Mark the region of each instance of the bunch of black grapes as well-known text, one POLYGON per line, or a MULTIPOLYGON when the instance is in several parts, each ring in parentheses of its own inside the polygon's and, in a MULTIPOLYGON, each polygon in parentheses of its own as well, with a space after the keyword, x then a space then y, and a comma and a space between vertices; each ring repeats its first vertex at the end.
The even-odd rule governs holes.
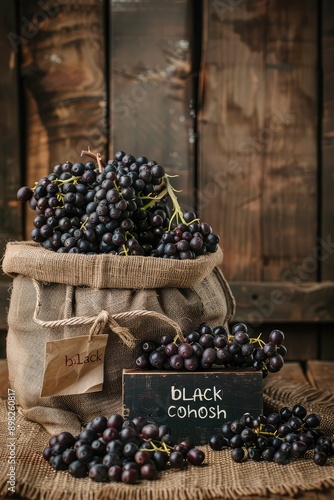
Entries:
POLYGON ((108 419, 103 416, 98 416, 88 423, 79 435, 75 436, 65 431, 52 437, 43 452, 43 457, 57 470, 68 470, 69 474, 77 478, 88 476, 96 482, 103 482, 114 481, 129 484, 137 483, 141 479, 155 480, 160 472, 168 468, 175 469, 185 468, 188 464, 200 466, 205 458, 204 452, 194 446, 187 438, 176 445, 172 442, 170 427, 163 425, 157 425, 140 416, 130 420, 125 420, 120 414, 113 414, 108 419))
POLYGON ((299 458, 311 458, 315 464, 321 466, 325 465, 334 454, 334 440, 325 434, 320 427, 320 417, 314 413, 308 413, 306 408, 302 403, 297 403, 292 408, 282 407, 278 412, 269 414, 267 417, 262 414, 254 418, 250 413, 245 413, 240 419, 224 423, 221 428, 221 433, 212 436, 209 441, 210 448, 217 451, 230 448, 232 459, 236 462, 243 462, 247 460, 274 462, 280 465, 285 465, 299 458))
POLYGON ((136 256, 150 256, 174 259, 195 259, 198 255, 217 252, 220 237, 214 233, 210 225, 200 221, 194 212, 183 213, 164 167, 145 157, 136 158, 119 150, 113 159, 103 166, 101 156, 88 151, 83 153, 96 158, 97 162, 77 163, 67 162, 53 166, 53 173, 40 179, 32 189, 26 186, 19 188, 17 195, 19 200, 29 202, 30 207, 36 212, 34 227, 30 235, 32 240, 41 244, 47 249, 61 253, 99 254, 101 253, 136 256))
POLYGON ((255 338, 249 337, 247 325, 243 323, 239 323, 233 326, 230 334, 225 326, 212 327, 207 323, 203 323, 196 329, 188 333, 183 341, 166 335, 161 338, 160 345, 150 340, 145 341, 140 348, 142 352, 136 359, 136 367, 143 370, 154 368, 159 369, 168 369, 194 371, 201 370, 209 370, 215 366, 228 367, 251 368, 262 372, 264 378, 269 372, 276 373, 284 367, 284 357, 287 351, 283 343, 285 337, 283 332, 277 329, 271 331, 267 344, 259 337, 255 338))

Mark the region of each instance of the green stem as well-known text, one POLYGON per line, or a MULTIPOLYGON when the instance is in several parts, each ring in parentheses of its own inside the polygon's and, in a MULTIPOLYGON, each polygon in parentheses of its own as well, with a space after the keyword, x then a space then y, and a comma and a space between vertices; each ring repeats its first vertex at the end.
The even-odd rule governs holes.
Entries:
POLYGON ((129 253, 127 248, 125 244, 122 245, 124 252, 124 253, 127 257, 129 253))
POLYGON ((165 442, 162 442, 162 445, 165 451, 168 455, 170 455, 172 447, 168 446, 165 442))
POLYGON ((169 232, 171 229, 173 220, 176 218, 177 223, 179 223, 179 219, 183 222, 181 223, 187 224, 183 216, 183 213, 180 205, 176 196, 174 192, 174 190, 169 180, 167 175, 166 174, 163 178, 165 181, 168 194, 171 199, 173 207, 173 214, 170 219, 168 230, 169 232))
POLYGON ((86 230, 86 226, 85 225, 87 222, 89 218, 88 216, 85 221, 81 223, 80 228, 81 229, 86 230))
MULTIPOLYGON (((260 427, 256 429, 255 430, 256 434, 259 435, 274 437, 278 437, 277 432, 278 431, 272 432, 267 432, 262 430, 265 426, 264 424, 260 424, 260 427)), ((279 439, 281 439, 280 437, 279 439)))
POLYGON ((147 452, 161 451, 170 455, 172 449, 174 448, 164 443, 166 442, 156 440, 148 439, 144 441, 151 443, 152 449, 140 448, 140 451, 149 451, 147 452))
POLYGON ((76 185, 78 180, 80 179, 80 176, 73 176, 68 179, 64 180, 56 179, 52 181, 51 182, 58 186, 62 186, 67 183, 72 182, 76 185))
POLYGON ((153 198, 149 197, 145 197, 141 199, 148 199, 150 200, 147 204, 142 207, 141 206, 141 210, 145 210, 150 207, 152 206, 158 201, 165 197, 168 192, 166 187, 163 191, 153 198))
POLYGON ((120 194, 123 199, 123 197, 121 193, 120 187, 118 186, 116 180, 114 180, 113 183, 114 187, 120 194))
POLYGON ((132 234, 128 231, 126 231, 125 235, 127 238, 127 240, 129 236, 134 239, 134 235, 132 234))
POLYGON ((256 343, 261 347, 263 347, 265 344, 265 342, 260 338, 262 334, 262 332, 257 336, 259 337, 254 338, 250 338, 250 343, 254 344, 256 343))
MULTIPOLYGON (((172 226, 172 222, 176 220, 177 225, 180 221, 185 224, 189 225, 185 220, 183 216, 183 212, 177 198, 175 194, 176 191, 171 184, 169 178, 173 176, 165 174, 162 179, 165 185, 165 188, 159 194, 152 198, 149 196, 141 198, 151 200, 145 205, 140 210, 145 210, 149 208, 155 204, 155 203, 163 198, 167 195, 170 197, 172 204, 172 215, 169 222, 168 231, 170 231, 172 226)), ((193 222, 198 221, 196 218, 193 222)), ((177 177, 176 175, 172 177, 177 177)))
POLYGON ((199 223, 200 221, 200 219, 198 218, 196 218, 194 219, 188 223, 187 224, 188 226, 196 222, 199 223))
POLYGON ((63 201, 63 200, 65 196, 65 194, 60 192, 57 192, 56 195, 57 200, 59 201, 63 201))

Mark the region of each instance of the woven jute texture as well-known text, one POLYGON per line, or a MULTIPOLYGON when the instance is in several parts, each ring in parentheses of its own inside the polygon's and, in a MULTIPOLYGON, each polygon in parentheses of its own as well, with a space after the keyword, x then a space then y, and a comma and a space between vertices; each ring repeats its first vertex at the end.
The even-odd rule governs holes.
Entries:
POLYGON ((44 282, 60 283, 77 286, 87 286, 98 289, 108 288, 127 289, 163 288, 167 287, 188 288, 200 283, 222 262, 222 251, 219 247, 218 252, 198 257, 193 260, 177 260, 138 256, 127 257, 107 254, 94 255, 72 254, 63 254, 52 252, 33 242, 11 242, 7 244, 2 266, 5 273, 14 276, 18 274, 44 282))
POLYGON ((205 320, 214 325, 225 325, 233 316, 235 304, 231 291, 218 265, 222 263, 223 255, 222 251, 190 261, 180 261, 147 257, 119 257, 111 255, 96 255, 58 254, 29 243, 12 243, 7 246, 3 267, 4 271, 14 276, 8 318, 7 355, 10 385, 16 392, 16 399, 26 417, 45 426, 49 432, 56 433, 65 425, 73 434, 78 431, 82 422, 86 422, 97 413, 112 414, 119 405, 121 397, 121 382, 122 368, 135 368, 135 359, 140 351, 140 344, 147 339, 159 341, 162 335, 167 334, 182 336, 205 320), (66 396, 40 397, 43 379, 45 342, 92 334, 105 333, 109 335, 106 351, 103 392, 66 396))
MULTIPOLYGON (((229 450, 218 452, 211 451, 208 446, 201 447, 206 455, 205 463, 200 467, 191 466, 181 471, 171 470, 160 473, 156 481, 142 481, 136 485, 126 485, 118 483, 98 484, 88 478, 75 479, 66 472, 54 471, 48 463, 44 461, 41 454, 50 437, 40 425, 29 421, 17 413, 16 426, 16 493, 25 498, 32 499, 58 500, 62 499, 75 500, 85 499, 90 500, 104 499, 121 500, 187 500, 238 499, 247 495, 256 495, 265 497, 269 494, 284 495, 293 497, 302 491, 307 491, 334 487, 334 457, 323 467, 316 466, 311 459, 300 459, 286 466, 280 466, 273 463, 247 461, 238 465, 231 460, 229 450)), ((0 404, 0 439, 1 447, 0 460, 5 466, 0 469, 0 495, 5 495, 8 489, 6 464, 8 459, 7 440, 7 416, 3 400, 0 404)), ((271 383, 265 386, 265 399, 268 410, 274 410, 284 399, 284 404, 292 405, 297 401, 302 390, 301 386, 295 390, 293 386, 276 395, 272 390, 271 383)), ((325 406, 324 401, 330 394, 311 391, 304 385, 307 394, 303 399, 309 408, 321 407, 323 415, 327 414, 329 423, 334 424, 333 408, 325 406)))

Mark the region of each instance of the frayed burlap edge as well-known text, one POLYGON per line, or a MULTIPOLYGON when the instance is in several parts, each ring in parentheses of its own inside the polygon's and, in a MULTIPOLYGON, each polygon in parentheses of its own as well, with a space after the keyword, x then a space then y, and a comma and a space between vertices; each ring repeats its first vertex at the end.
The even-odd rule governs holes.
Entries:
POLYGON ((80 254, 58 253, 47 250, 37 243, 24 241, 7 243, 6 250, 2 263, 3 272, 13 277, 19 274, 45 283, 59 283, 76 286, 87 286, 98 289, 108 288, 137 289, 168 288, 190 288, 202 282, 217 267, 222 265, 223 259, 223 251, 219 246, 217 252, 200 256, 195 259, 177 260, 143 256, 124 256, 108 254, 86 255, 80 254))

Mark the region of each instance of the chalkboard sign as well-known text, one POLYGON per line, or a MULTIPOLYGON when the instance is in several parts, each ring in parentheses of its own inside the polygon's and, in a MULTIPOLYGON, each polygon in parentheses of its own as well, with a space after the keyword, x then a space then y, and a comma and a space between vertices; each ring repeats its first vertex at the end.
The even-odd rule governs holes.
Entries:
POLYGON ((263 400, 262 373, 251 370, 237 370, 232 371, 182 372, 123 370, 123 406, 124 416, 131 418, 140 415, 147 417, 159 424, 169 425, 172 431, 172 437, 174 442, 187 437, 193 441, 195 445, 205 444, 212 435, 220 430, 223 422, 240 418, 246 411, 257 417, 263 410, 263 400))

